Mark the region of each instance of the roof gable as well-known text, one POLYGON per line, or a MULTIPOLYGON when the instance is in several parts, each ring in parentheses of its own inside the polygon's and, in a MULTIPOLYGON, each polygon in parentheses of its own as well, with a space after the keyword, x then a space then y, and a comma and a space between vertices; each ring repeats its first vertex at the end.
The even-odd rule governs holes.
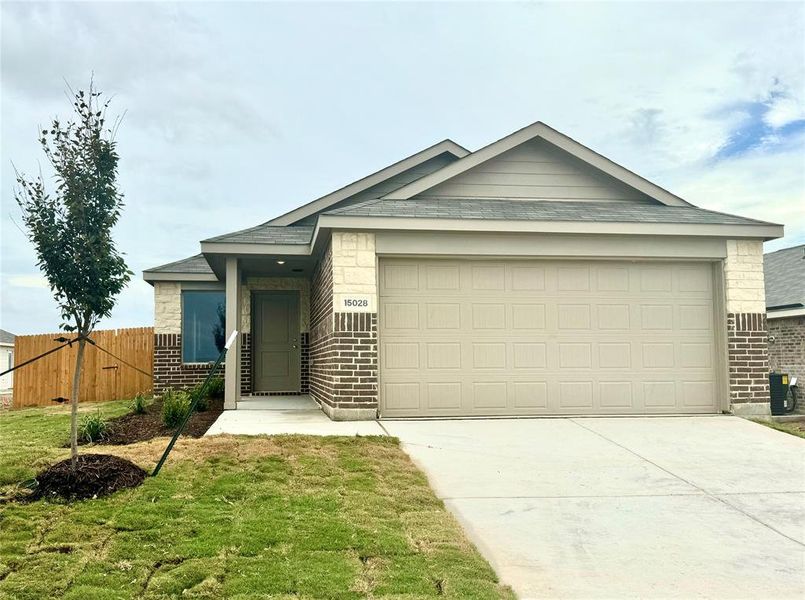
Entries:
POLYGON ((645 203, 658 203, 674 206, 692 206, 687 202, 542 123, 537 122, 460 159, 441 169, 387 194, 382 198, 393 200, 406 200, 416 196, 456 197, 519 198, 585 201, 627 201, 645 203))
MULTIPOLYGON (((267 223, 273 226, 284 226, 291 225, 316 214, 356 195, 364 193, 373 188, 378 188, 376 197, 400 187, 437 170, 447 164, 468 155, 468 150, 448 139, 440 142, 357 181, 280 216, 267 223), (394 186, 382 188, 384 184, 394 186), (405 173, 414 176, 406 178, 405 173)), ((367 199, 363 197, 358 201, 367 199)))

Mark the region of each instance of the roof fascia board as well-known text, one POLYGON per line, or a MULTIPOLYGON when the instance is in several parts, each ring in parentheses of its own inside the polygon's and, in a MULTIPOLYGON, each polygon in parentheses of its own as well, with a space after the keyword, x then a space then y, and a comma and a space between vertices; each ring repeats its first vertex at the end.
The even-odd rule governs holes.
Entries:
POLYGON ((795 308, 780 310, 767 310, 767 319, 777 319, 790 317, 805 316, 805 306, 800 308, 795 308))
POLYGON ((403 172, 444 153, 448 152, 460 159, 470 154, 468 150, 448 139, 434 145, 335 191, 269 221, 269 225, 282 226, 287 226, 314 214, 403 172))
POLYGON ((344 229, 349 228, 360 229, 410 230, 455 231, 568 233, 661 235, 690 236, 708 236, 749 239, 756 238, 767 240, 783 237, 783 225, 744 225, 612 222, 545 221, 525 220, 442 219, 406 217, 356 217, 333 215, 321 215, 318 220, 320 228, 344 229))
POLYGON ((143 271, 143 278, 146 282, 165 281, 193 281, 216 282, 220 280, 212 273, 182 273, 160 272, 155 272, 143 271))
POLYGON ((384 196, 383 199, 406 200, 452 178, 517 146, 533 139, 540 138, 612 177, 662 203, 671 206, 692 206, 691 204, 567 136, 553 129, 540 121, 513 133, 435 172, 421 178, 384 196))
POLYGON ((310 254, 311 243, 299 244, 281 244, 214 242, 201 242, 201 251, 205 256, 209 254, 220 254, 263 255, 267 254, 274 255, 291 255, 304 256, 310 254))

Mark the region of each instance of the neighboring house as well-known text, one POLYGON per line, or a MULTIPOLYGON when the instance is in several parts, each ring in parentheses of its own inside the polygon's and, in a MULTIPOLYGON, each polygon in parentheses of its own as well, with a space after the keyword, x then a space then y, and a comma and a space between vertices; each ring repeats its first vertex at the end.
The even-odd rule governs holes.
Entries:
POLYGON ((310 394, 333 420, 431 416, 739 413, 769 414, 762 242, 783 236, 781 225, 700 209, 543 124, 537 122, 472 153, 448 139, 261 225, 201 241, 201 254, 143 272, 155 290, 155 388, 158 393, 168 385, 189 385, 201 380, 229 330, 243 332, 226 361, 226 408, 235 408, 241 395, 310 394))
POLYGON ((768 253, 764 257, 765 286, 769 341, 770 366, 772 370, 799 377, 802 381, 805 376, 805 244, 768 253))
MULTIPOLYGON (((14 366, 14 351, 15 335, 0 328, 0 372, 6 371, 14 366)), ((0 377, 0 392, 10 392, 13 388, 13 372, 0 377)))

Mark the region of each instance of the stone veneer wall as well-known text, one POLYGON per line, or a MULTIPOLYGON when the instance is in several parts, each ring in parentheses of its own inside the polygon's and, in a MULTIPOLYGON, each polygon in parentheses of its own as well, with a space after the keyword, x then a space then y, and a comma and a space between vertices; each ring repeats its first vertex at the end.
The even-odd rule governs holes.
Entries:
POLYGON ((770 366, 772 370, 798 377, 802 383, 800 388, 805 389, 805 316, 795 316, 782 318, 768 319, 768 334, 775 339, 769 343, 770 366))
POLYGON ((333 232, 331 242, 317 268, 313 279, 311 309, 311 393, 330 417, 337 420, 375 418, 378 409, 377 362, 377 300, 375 239, 372 233, 333 232), (347 307, 344 300, 357 298, 366 299, 367 307, 347 307))
POLYGON ((765 309, 765 296, 763 272, 763 247, 761 241, 749 240, 727 240, 727 254, 724 264, 729 380, 729 391, 731 408, 734 413, 745 415, 769 415, 769 387, 768 383, 769 361, 768 336, 765 309))

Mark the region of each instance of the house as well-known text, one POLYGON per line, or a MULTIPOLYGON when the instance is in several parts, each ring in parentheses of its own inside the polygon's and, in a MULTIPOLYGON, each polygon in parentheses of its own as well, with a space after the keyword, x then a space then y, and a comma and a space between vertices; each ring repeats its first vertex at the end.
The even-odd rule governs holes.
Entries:
POLYGON ((768 323, 770 366, 772 370, 805 379, 805 244, 772 252, 764 255, 765 292, 766 296, 766 311, 768 323))
MULTIPOLYGON (((5 371, 14 367, 14 353, 15 335, 7 331, 0 329, 0 371, 5 371)), ((13 388, 13 373, 9 373, 0 377, 0 393, 9 394, 13 388)))
POLYGON ((333 420, 439 416, 682 414, 708 413, 769 414, 762 243, 783 236, 783 226, 698 208, 539 121, 472 153, 448 139, 265 223, 200 241, 200 254, 143 272, 155 293, 155 390, 201 381, 229 331, 242 332, 226 360, 225 407, 233 410, 244 395, 310 394, 333 420))

